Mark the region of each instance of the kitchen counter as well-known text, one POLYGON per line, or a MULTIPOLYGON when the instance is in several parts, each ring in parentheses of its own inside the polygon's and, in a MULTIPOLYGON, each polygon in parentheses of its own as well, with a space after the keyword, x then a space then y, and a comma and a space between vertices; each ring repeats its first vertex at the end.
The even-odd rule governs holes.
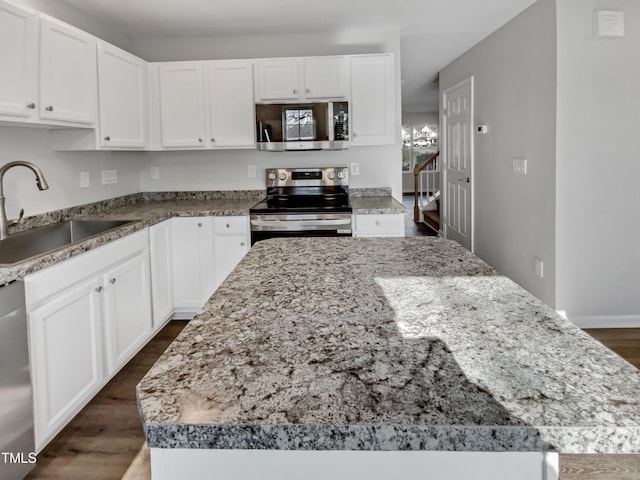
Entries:
POLYGON ((202 313, 193 319, 137 386, 138 401, 149 447, 156 449, 388 450, 493 452, 640 453, 640 371, 558 315, 540 301, 454 242, 434 237, 413 238, 337 238, 273 239, 256 244, 211 298, 202 313))
POLYGON ((351 189, 349 199, 354 214, 405 214, 405 208, 402 203, 396 200, 392 197, 390 188, 376 188, 364 189, 361 188, 357 189, 351 189))
POLYGON ((141 194, 53 212, 26 219, 23 228, 32 228, 69 219, 97 219, 138 220, 132 223, 88 239, 7 267, 0 267, 0 285, 22 279, 27 275, 40 270, 149 226, 177 216, 190 216, 249 215, 249 209, 264 196, 264 192, 209 192, 179 193, 153 193, 141 194))

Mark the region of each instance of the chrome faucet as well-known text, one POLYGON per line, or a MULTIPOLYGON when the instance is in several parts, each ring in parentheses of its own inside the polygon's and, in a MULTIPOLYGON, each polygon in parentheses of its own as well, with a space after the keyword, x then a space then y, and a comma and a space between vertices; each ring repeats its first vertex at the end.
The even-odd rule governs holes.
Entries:
POLYGON ((5 201, 3 185, 3 179, 6 172, 13 167, 18 166, 28 167, 35 174, 37 187, 41 191, 49 188, 46 180, 40 168, 30 162, 24 161, 15 161, 6 164, 0 168, 0 240, 6 238, 8 235, 8 227, 19 223, 22 218, 24 211, 21 210, 19 219, 15 221, 10 222, 7 218, 5 207, 5 201))

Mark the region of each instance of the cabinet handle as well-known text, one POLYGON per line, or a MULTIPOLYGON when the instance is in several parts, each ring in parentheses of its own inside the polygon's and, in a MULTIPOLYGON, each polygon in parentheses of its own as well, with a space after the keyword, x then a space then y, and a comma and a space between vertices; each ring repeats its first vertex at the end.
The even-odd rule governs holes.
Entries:
POLYGON ((36 104, 32 102, 32 103, 27 104, 27 108, 31 109, 35 109, 36 108, 36 104))
POLYGON ((51 106, 48 106, 44 109, 47 111, 52 112, 54 110, 53 106, 49 105, 51 106))
POLYGON ((115 284, 116 282, 116 278, 112 278, 108 281, 112 284, 115 284))
POLYGON ((107 136, 105 137, 104 138, 105 141, 110 141, 111 139, 111 137, 109 136, 107 136))
POLYGON ((95 288, 95 291, 99 293, 103 290, 103 287, 101 286, 99 286, 95 288))

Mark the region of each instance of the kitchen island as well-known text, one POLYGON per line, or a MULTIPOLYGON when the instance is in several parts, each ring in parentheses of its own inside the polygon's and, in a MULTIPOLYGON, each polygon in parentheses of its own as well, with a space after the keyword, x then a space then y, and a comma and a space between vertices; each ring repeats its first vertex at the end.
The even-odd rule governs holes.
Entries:
POLYGON ((194 318, 137 387, 139 405, 151 454, 154 479, 174 478, 189 469, 188 478, 249 478, 336 478, 336 468, 353 479, 353 468, 359 468, 363 478, 421 478, 426 470, 441 478, 458 478, 460 465, 473 469, 476 478, 557 478, 557 453, 640 453, 640 372, 459 245, 440 238, 275 239, 257 243, 211 298, 202 314, 194 318))

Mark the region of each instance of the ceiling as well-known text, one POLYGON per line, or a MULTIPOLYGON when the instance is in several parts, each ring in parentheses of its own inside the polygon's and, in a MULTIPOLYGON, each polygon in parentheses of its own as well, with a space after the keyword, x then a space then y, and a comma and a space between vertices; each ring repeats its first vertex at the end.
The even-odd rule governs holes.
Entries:
POLYGON ((266 0, 63 0, 78 9, 135 39, 162 37, 192 37, 201 36, 295 34, 304 33, 395 32, 400 33, 402 93, 403 110, 413 112, 436 111, 438 103, 437 72, 454 59, 532 4, 537 0, 320 0, 314 1, 266 0))

